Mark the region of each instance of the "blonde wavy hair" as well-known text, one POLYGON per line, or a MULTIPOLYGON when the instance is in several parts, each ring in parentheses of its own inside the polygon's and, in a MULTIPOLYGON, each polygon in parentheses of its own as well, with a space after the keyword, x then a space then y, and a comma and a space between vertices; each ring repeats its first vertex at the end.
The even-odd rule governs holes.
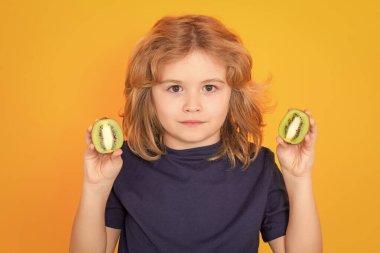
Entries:
POLYGON ((163 17, 155 23, 149 32, 139 40, 128 62, 124 93, 126 100, 123 113, 118 116, 123 117, 123 129, 129 148, 137 155, 146 160, 156 160, 166 153, 163 137, 164 129, 158 119, 152 98, 151 87, 159 83, 160 79, 160 69, 165 64, 179 60, 195 50, 201 50, 225 63, 226 67, 226 82, 232 88, 228 113, 220 131, 221 145, 220 150, 207 160, 212 161, 226 156, 234 169, 236 165, 236 157, 244 165, 243 170, 247 169, 251 161, 255 160, 262 145, 263 137, 263 129, 266 125, 263 120, 263 114, 269 111, 273 108, 266 105, 266 86, 271 78, 267 78, 267 82, 259 83, 251 80, 252 59, 248 51, 244 46, 239 36, 225 27, 223 23, 214 17, 203 15, 183 15, 179 16, 167 16, 163 17))

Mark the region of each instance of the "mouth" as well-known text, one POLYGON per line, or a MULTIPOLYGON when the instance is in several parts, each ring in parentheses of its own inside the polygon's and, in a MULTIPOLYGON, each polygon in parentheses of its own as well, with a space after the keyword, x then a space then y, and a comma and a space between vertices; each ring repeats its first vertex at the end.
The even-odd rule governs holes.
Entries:
POLYGON ((189 120, 187 121, 181 121, 180 123, 186 126, 198 126, 204 123, 206 123, 201 121, 195 120, 189 120))

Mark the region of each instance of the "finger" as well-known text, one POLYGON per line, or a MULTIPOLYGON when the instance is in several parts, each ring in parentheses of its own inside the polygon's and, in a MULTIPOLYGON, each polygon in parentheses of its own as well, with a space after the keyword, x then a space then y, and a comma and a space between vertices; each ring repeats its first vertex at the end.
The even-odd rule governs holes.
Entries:
POLYGON ((310 134, 307 134, 305 137, 305 142, 308 143, 309 143, 311 139, 310 138, 310 134))
POLYGON ((93 142, 92 141, 92 137, 91 133, 92 131, 93 125, 91 125, 87 128, 86 133, 86 139, 87 149, 86 153, 87 153, 89 157, 95 157, 99 155, 97 151, 94 146, 93 142))
POLYGON ((88 145, 92 143, 91 133, 92 127, 92 125, 91 125, 87 128, 86 133, 86 144, 88 145))
POLYGON ((123 152, 121 149, 118 149, 112 153, 111 157, 112 159, 116 158, 116 157, 121 155, 123 152))
POLYGON ((308 109, 305 109, 304 111, 309 117, 310 124, 313 125, 315 124, 315 122, 311 113, 308 109))
POLYGON ((308 133, 304 138, 300 144, 302 148, 307 149, 305 150, 309 150, 312 146, 310 142, 310 136, 308 133))
POLYGON ((90 125, 86 130, 86 144, 89 145, 90 143, 90 125))
POLYGON ((315 143, 316 139, 310 134, 307 134, 305 138, 305 144, 304 146, 306 150, 308 150, 312 151, 315 147, 315 143))
POLYGON ((309 130, 312 134, 316 134, 317 130, 317 125, 316 127, 315 121, 311 113, 308 109, 303 110, 305 111, 305 112, 309 117, 310 126, 310 130, 309 130))
POLYGON ((122 156, 120 155, 124 152, 123 151, 120 147, 119 149, 116 149, 113 153, 112 151, 111 158, 112 159, 114 159, 120 156, 122 156))
POLYGON ((304 109, 304 112, 310 116, 311 118, 312 116, 311 111, 308 109, 304 109))
POLYGON ((85 150, 85 155, 86 159, 96 159, 100 157, 100 155, 95 148, 93 144, 89 144, 87 147, 86 152, 85 150))
POLYGON ((282 147, 287 148, 288 144, 284 142, 282 138, 278 136, 277 137, 276 139, 277 141, 282 147))
POLYGON ((307 133, 304 140, 305 140, 305 142, 306 146, 311 148, 312 147, 315 145, 316 139, 316 134, 314 133, 308 132, 310 133, 307 133))

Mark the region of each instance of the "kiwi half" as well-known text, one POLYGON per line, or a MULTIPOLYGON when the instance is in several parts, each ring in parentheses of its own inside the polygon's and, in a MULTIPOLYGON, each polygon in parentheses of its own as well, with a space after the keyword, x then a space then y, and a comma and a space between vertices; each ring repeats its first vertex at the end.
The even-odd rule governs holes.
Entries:
POLYGON ((111 153, 115 151, 121 147, 123 143, 123 133, 121 128, 119 124, 114 120, 110 118, 104 117, 99 119, 94 123, 91 134, 93 143, 95 148, 98 152, 103 154, 107 153, 111 153))
POLYGON ((292 109, 288 111, 281 121, 278 129, 278 133, 281 138, 287 143, 292 144, 297 144, 301 142, 305 137, 308 132, 310 124, 308 115, 302 111, 298 109, 292 109))

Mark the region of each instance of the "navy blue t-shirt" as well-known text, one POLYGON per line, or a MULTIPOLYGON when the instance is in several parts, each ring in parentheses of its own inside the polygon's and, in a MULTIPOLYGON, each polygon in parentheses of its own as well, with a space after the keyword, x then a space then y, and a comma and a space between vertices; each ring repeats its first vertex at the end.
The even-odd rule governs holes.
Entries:
POLYGON ((225 158, 214 161, 207 161, 219 148, 221 141, 214 144, 200 147, 178 150, 167 148, 167 154, 163 155, 156 161, 147 161, 132 153, 124 140, 122 157, 123 165, 115 181, 106 204, 105 215, 105 223, 107 227, 121 229, 118 253, 232 253, 253 253, 258 251, 260 231, 264 243, 286 234, 289 216, 289 201, 283 177, 281 172, 275 162, 274 154, 268 147, 262 147, 256 160, 252 162, 246 171, 241 170, 242 165, 237 158, 237 168, 231 170, 229 161, 225 158))

